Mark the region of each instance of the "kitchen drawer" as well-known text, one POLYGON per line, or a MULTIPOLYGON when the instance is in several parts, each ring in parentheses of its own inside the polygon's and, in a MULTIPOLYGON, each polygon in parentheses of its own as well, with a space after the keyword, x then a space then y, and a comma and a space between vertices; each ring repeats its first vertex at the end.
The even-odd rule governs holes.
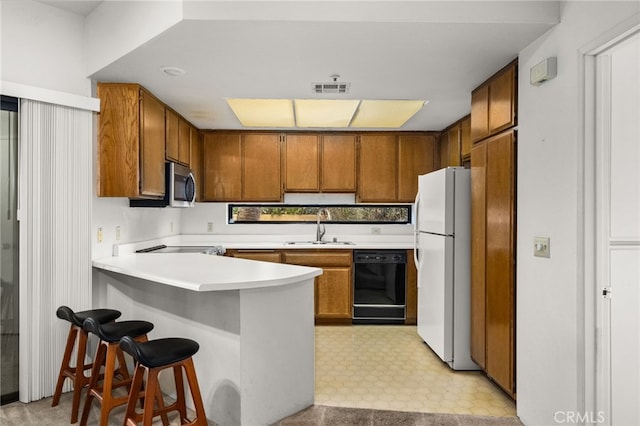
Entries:
POLYGON ((318 249, 314 250, 305 250, 287 251, 283 252, 283 262, 289 264, 294 264, 306 266, 322 267, 346 266, 350 267, 352 263, 352 250, 331 250, 318 249))
POLYGON ((253 260, 270 262, 279 263, 281 262, 281 253, 277 251, 273 250, 265 250, 239 249, 237 250, 227 250, 227 255, 233 257, 246 259, 253 260))

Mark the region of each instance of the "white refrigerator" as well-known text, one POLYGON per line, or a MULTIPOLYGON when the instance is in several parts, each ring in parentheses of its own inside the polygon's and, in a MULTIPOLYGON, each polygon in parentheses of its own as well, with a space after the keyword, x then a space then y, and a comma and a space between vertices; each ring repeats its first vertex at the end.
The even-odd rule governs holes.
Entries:
POLYGON ((480 368, 471 360, 470 350, 470 170, 458 167, 449 167, 418 177, 418 192, 415 203, 415 244, 414 251, 418 280, 418 298, 417 329, 418 333, 428 346, 445 362, 454 370, 476 370, 480 368))

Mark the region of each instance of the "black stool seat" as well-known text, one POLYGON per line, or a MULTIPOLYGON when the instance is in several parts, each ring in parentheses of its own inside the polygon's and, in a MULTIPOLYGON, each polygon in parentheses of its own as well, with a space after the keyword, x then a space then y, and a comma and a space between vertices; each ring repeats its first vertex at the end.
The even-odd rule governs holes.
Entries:
POLYGON ((121 316, 121 312, 113 309, 95 309, 76 312, 66 306, 60 306, 56 312, 57 317, 70 322, 76 326, 82 328, 85 320, 90 317, 101 324, 113 321, 121 316))
POLYGON ((175 363, 191 357, 199 350, 199 344, 191 339, 181 338, 163 338, 139 343, 126 336, 120 340, 120 346, 122 350, 128 353, 137 361, 146 367, 153 368, 159 367, 175 363))
POLYGON ((141 422, 146 426, 151 426, 154 417, 161 416, 164 423, 168 412, 178 411, 181 426, 204 426, 208 424, 194 366, 193 356, 199 349, 199 344, 191 339, 181 338, 164 338, 147 341, 141 341, 125 336, 120 340, 119 347, 122 351, 130 354, 136 361, 133 379, 130 390, 124 421, 124 426, 136 426, 141 422), (176 398, 170 405, 166 405, 159 389, 159 376, 160 372, 167 369, 173 370, 176 398), (190 420, 187 415, 184 375, 186 377, 195 411, 195 418, 190 420), (136 410, 136 402, 143 399, 144 404, 142 413, 136 410), (155 401, 151 396, 150 392, 155 392, 155 401), (146 376, 146 388, 144 382, 146 376))
POLYGON ((103 342, 114 343, 118 342, 125 336, 138 337, 146 334, 154 328, 154 324, 150 322, 138 320, 101 324, 93 318, 89 317, 84 321, 83 326, 84 330, 96 334, 103 342))
MULTIPOLYGON (((121 316, 121 312, 113 309, 95 309, 75 312, 67 306, 62 305, 58 308, 56 312, 57 317, 70 323, 66 346, 61 365, 56 386, 52 400, 52 406, 57 406, 61 396, 65 379, 68 378, 73 382, 73 395, 71 417, 71 423, 75 423, 77 420, 82 389, 90 382, 91 376, 86 376, 85 371, 93 369, 93 363, 85 363, 88 332, 83 329, 83 324, 86 319, 91 318, 98 323, 109 323, 114 321, 121 316), (75 365, 71 365, 72 352, 75 346, 76 350, 76 360, 75 365)), ((124 355, 122 359, 124 362, 124 355)))

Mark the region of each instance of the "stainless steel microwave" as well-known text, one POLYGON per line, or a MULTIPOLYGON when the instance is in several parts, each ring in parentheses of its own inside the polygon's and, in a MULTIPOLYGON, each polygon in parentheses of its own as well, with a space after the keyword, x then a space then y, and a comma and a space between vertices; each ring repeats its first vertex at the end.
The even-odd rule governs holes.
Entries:
POLYGON ((193 207, 195 202, 196 194, 196 184, 193 172, 187 167, 169 161, 166 168, 167 178, 167 186, 166 191, 168 194, 168 204, 172 207, 193 207))
POLYGON ((165 162, 165 196, 161 199, 130 199, 129 202, 130 207, 193 207, 195 203, 196 193, 196 182, 192 171, 187 167, 171 162, 165 162))

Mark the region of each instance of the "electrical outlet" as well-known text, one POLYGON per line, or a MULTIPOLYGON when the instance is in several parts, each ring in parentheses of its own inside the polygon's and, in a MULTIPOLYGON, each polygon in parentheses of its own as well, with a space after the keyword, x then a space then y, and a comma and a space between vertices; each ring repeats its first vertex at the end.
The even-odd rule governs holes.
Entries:
POLYGON ((550 258, 550 237, 534 237, 534 256, 540 257, 550 258))
POLYGON ((378 235, 380 235, 381 231, 382 230, 378 227, 375 227, 371 228, 371 234, 378 235))
POLYGON ((208 222, 207 225, 207 232, 213 232, 213 222, 208 222))
POLYGON ((103 230, 100 226, 97 231, 97 239, 98 243, 102 243, 103 239, 103 230))
POLYGON ((116 241, 119 241, 121 237, 121 231, 120 226, 116 226, 115 231, 115 237, 116 241))

